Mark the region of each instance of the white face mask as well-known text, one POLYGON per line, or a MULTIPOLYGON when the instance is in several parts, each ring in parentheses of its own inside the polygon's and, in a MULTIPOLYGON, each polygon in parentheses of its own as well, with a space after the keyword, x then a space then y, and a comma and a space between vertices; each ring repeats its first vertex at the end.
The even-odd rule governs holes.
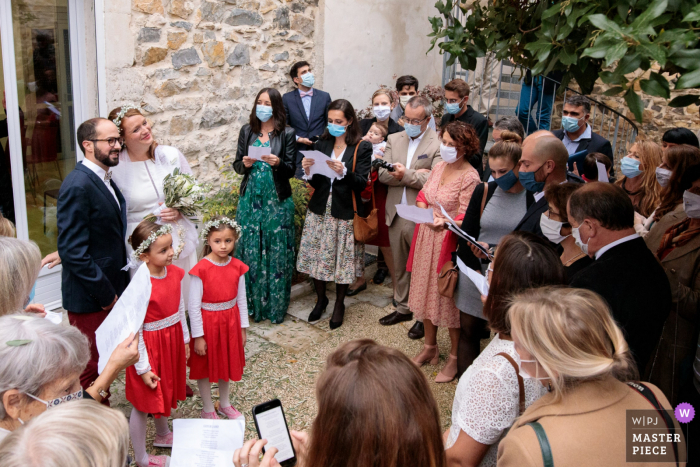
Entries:
POLYGON ((556 221, 548 217, 546 213, 542 213, 540 220, 540 226, 543 233, 547 238, 551 242, 555 244, 561 243, 567 236, 562 236, 560 232, 565 222, 556 221))
POLYGON ((579 229, 579 227, 572 227, 572 234, 574 237, 576 245, 582 250, 584 254, 588 255, 588 244, 584 244, 581 239, 579 229))
POLYGON ((373 108, 373 112, 378 121, 385 121, 389 116, 391 112, 391 110, 390 106, 374 106, 373 108))
POLYGON ((700 219, 700 195, 695 194, 690 192, 686 190, 683 196, 683 204, 684 210, 688 218, 695 219, 700 219))
POLYGON ((440 149, 440 153, 443 160, 449 164, 451 164, 458 160, 460 157, 457 156, 457 149, 453 147, 448 147, 441 143, 440 149))
POLYGON ((668 185, 670 178, 672 174, 672 171, 663 168, 657 167, 656 170, 656 177, 658 182, 661 187, 665 187, 668 185))
POLYGON ((408 102, 413 96, 400 96, 399 99, 401 107, 405 109, 406 106, 408 102))
POLYGON ((539 374, 539 368, 537 360, 520 360, 521 365, 520 366, 520 373, 523 378, 528 379, 532 379, 540 381, 542 380, 546 380, 550 379, 547 375, 540 377, 539 374), (522 363, 535 363, 536 374, 534 376, 530 375, 527 371, 522 368, 522 363))

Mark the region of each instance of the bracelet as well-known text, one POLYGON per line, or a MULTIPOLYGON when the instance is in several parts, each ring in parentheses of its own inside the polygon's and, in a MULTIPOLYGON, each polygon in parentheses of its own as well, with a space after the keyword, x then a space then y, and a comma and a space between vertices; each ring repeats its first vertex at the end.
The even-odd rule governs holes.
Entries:
MULTIPOLYGON (((101 388, 98 388, 97 387, 99 396, 103 398, 104 399, 106 399, 109 395, 105 390, 101 388)), ((95 381, 93 381, 90 385, 89 387, 91 387, 94 385, 95 381)))

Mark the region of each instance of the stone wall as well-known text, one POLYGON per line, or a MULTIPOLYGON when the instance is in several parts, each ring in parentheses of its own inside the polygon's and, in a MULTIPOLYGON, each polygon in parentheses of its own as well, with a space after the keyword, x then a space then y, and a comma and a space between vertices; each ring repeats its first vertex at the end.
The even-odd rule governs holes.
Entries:
POLYGON ((293 87, 287 71, 296 60, 308 60, 313 66, 318 58, 314 50, 318 0, 132 0, 130 7, 128 2, 107 2, 105 14, 106 42, 107 100, 109 109, 128 103, 140 105, 152 123, 156 141, 178 147, 186 156, 200 180, 217 182, 220 167, 227 156, 234 156, 239 128, 248 121, 256 93, 263 87, 276 87, 282 94, 293 87))

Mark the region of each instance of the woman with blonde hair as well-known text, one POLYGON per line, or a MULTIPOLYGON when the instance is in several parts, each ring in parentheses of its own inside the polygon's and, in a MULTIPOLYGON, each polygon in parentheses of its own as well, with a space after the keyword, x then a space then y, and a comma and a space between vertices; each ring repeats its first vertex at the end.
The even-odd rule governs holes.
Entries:
POLYGON ((106 407, 90 400, 82 400, 67 404, 63 404, 51 410, 46 411, 24 426, 9 435, 0 446, 0 464, 4 467, 122 467, 126 465, 129 444, 128 425, 125 417, 120 411, 106 407))
POLYGON ((615 182, 628 194, 636 211, 644 217, 649 217, 660 203, 660 195, 661 187, 657 181, 655 169, 661 163, 662 149, 657 143, 650 141, 638 141, 630 147, 630 151, 621 161, 621 167, 622 177, 615 182))
MULTIPOLYGON (((508 312, 514 346, 520 358, 521 376, 538 380, 550 391, 526 410, 500 444, 498 451, 498 466, 542 466, 556 458, 556 465, 650 465, 646 463, 626 462, 626 414, 631 410, 671 409, 669 402, 658 388, 648 383, 631 382, 637 377, 637 370, 622 331, 613 319, 606 303, 600 296, 589 290, 547 287, 525 291, 513 298, 508 312)), ((683 461, 685 450, 684 443, 666 443, 667 462, 675 462, 679 455, 683 461)), ((678 423, 671 417, 662 416, 664 429, 658 433, 676 435, 682 440, 678 423)))
MULTIPOLYGON (((41 266, 41 254, 37 245, 33 242, 21 240, 11 237, 0 237, 0 316, 24 310, 29 305, 31 293, 38 276, 41 266)), ((44 312, 42 306, 42 310, 34 309, 28 311, 44 312)))

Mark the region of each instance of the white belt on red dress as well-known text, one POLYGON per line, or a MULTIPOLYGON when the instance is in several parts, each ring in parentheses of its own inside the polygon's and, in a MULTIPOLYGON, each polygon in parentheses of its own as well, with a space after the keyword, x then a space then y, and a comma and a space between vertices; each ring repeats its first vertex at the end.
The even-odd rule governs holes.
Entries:
POLYGON ((221 311, 233 308, 236 304, 237 296, 233 299, 225 302, 215 303, 209 303, 201 302, 201 309, 208 311, 221 311))
POLYGON ((143 324, 143 331, 156 331, 167 328, 180 322, 181 318, 179 312, 178 312, 164 319, 143 324))

